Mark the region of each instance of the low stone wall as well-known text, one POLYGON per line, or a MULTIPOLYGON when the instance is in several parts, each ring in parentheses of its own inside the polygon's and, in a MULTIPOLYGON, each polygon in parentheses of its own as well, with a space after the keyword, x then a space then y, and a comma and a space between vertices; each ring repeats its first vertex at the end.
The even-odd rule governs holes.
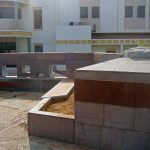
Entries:
POLYGON ((2 67, 6 65, 16 65, 17 67, 17 76, 20 78, 25 77, 29 77, 34 78, 39 77, 39 74, 43 73, 43 78, 50 77, 50 67, 53 65, 66 65, 66 76, 71 77, 73 77, 73 71, 78 68, 93 64, 93 53, 21 53, 7 54, 3 53, 5 54, 0 54, 0 77, 2 77, 2 67), (31 73, 24 73, 23 70, 23 66, 24 66, 26 65, 30 66, 31 73))
POLYGON ((3 67, 7 65, 14 65, 18 68, 16 68, 17 72, 17 76, 20 78, 30 77, 33 78, 38 78, 42 73, 43 78, 50 77, 50 74, 51 66, 56 65, 66 65, 66 76, 70 78, 73 78, 73 73, 75 69, 90 65, 100 62, 105 61, 112 59, 118 58, 122 56, 121 54, 114 54, 94 53, 13 53, 9 54, 3 53, 5 54, 0 54, 0 77, 3 77, 2 70, 3 67), (23 67, 27 64, 30 68, 31 73, 26 73, 23 71, 23 67))
POLYGON ((65 79, 58 84, 52 89, 44 95, 42 96, 42 100, 32 109, 29 111, 28 116, 28 123, 29 135, 41 137, 49 138, 66 142, 73 143, 74 143, 74 116, 72 115, 67 115, 56 113, 49 112, 43 111, 41 110, 51 103, 52 100, 63 98, 68 98, 71 93, 71 92, 73 89, 74 85, 73 81, 69 79, 65 79))

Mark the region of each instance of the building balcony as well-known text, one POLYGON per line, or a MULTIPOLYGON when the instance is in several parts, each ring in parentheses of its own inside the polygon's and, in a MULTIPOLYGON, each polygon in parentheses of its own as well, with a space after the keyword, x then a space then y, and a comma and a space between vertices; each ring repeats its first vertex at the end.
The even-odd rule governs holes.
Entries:
POLYGON ((17 23, 15 19, 0 19, 0 30, 24 30, 24 21, 22 20, 18 20, 17 23))
POLYGON ((29 0, 4 0, 0 0, 0 2, 16 2, 17 1, 18 3, 27 4, 29 3, 29 0))
POLYGON ((130 39, 96 39, 84 40, 86 39, 79 40, 81 39, 77 40, 78 39, 74 40, 56 40, 56 45, 83 45, 81 44, 86 45, 122 45, 120 44, 127 45, 132 45, 141 46, 150 47, 150 38, 148 39, 132 39, 128 38, 130 39))

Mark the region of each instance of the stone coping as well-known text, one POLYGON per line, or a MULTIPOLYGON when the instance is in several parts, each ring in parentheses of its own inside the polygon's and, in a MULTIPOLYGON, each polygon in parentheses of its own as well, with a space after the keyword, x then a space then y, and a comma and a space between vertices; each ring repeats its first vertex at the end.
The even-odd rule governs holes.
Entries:
POLYGON ((59 83, 53 88, 44 95, 41 97, 44 98, 59 97, 67 97, 68 95, 69 93, 70 95, 70 91, 73 87, 74 86, 73 81, 72 79, 65 79, 63 80, 59 83))
POLYGON ((128 58, 120 58, 113 60, 104 62, 89 66, 81 68, 76 70, 75 75, 75 79, 96 80, 99 81, 115 81, 124 82, 143 83, 150 83, 150 59, 142 60, 135 60, 128 58))

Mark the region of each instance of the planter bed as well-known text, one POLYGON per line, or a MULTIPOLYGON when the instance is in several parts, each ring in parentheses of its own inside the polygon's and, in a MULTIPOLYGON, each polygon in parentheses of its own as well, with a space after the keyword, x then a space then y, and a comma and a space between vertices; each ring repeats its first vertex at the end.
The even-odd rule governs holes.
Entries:
POLYGON ((28 116, 28 121, 29 135, 41 137, 46 138, 50 138, 56 140, 64 141, 65 142, 74 143, 74 115, 73 110, 67 106, 68 107, 68 111, 67 112, 63 110, 62 108, 65 104, 65 106, 69 103, 72 108, 73 108, 73 102, 69 102, 68 98, 72 92, 74 85, 73 81, 69 79, 65 79, 59 83, 52 89, 49 91, 43 96, 42 95, 42 100, 33 108, 29 111, 28 116), (48 109, 52 112, 45 111, 43 110, 48 110, 48 109), (55 109, 59 107, 62 109, 60 109, 55 109), (55 105, 59 104, 58 105, 58 106, 55 105))
POLYGON ((41 110, 44 111, 56 113, 59 113, 69 115, 74 115, 74 93, 73 93, 68 97, 70 98, 64 98, 60 100, 59 98, 59 100, 55 99, 51 101, 51 103, 46 107, 41 110))

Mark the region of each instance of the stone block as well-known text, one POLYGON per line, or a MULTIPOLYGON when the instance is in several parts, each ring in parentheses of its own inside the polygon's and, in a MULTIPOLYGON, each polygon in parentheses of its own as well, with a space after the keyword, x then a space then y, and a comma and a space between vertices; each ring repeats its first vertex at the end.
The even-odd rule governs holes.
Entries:
POLYGON ((136 95, 135 93, 136 97, 136 107, 139 107, 150 108, 150 84, 142 83, 136 83, 136 95))
POLYGON ((134 125, 135 130, 140 131, 150 132, 150 109, 142 108, 136 108, 135 118, 134 125))
POLYGON ((126 131, 124 134, 124 139, 123 150, 149 150, 150 148, 150 144, 149 135, 143 132, 138 132, 126 131))
POLYGON ((98 126, 88 125, 81 123, 75 123, 75 144, 84 146, 96 148, 100 148, 102 143, 102 132, 101 127, 98 126))
POLYGON ((87 102, 83 102, 75 101, 75 118, 77 122, 79 122, 92 125, 96 125, 100 126, 103 125, 103 104, 93 103, 87 102))
POLYGON ((135 82, 138 83, 150 83, 150 75, 147 73, 141 73, 143 74, 140 73, 136 73, 135 80, 136 78, 135 82))
POLYGON ((87 80, 83 80, 75 79, 75 100, 78 101, 90 102, 94 103, 107 104, 117 105, 126 106, 135 107, 135 84, 133 83, 108 81, 101 81, 87 80))
POLYGON ((105 105, 104 108, 104 126, 109 127, 113 127, 123 129, 131 129, 133 128, 134 114, 135 110, 134 108, 119 106, 109 105, 105 105))
POLYGON ((112 128, 103 128, 102 133, 102 145, 101 149, 104 150, 121 150, 123 145, 123 130, 112 128))
POLYGON ((52 112, 51 114, 49 113, 44 112, 40 114, 40 112, 36 111, 36 113, 31 113, 31 111, 28 115, 28 119, 29 135, 36 136, 43 138, 50 138, 55 140, 59 140, 65 142, 74 143, 74 119, 66 118, 60 116, 56 116, 54 112, 54 116, 52 112))

